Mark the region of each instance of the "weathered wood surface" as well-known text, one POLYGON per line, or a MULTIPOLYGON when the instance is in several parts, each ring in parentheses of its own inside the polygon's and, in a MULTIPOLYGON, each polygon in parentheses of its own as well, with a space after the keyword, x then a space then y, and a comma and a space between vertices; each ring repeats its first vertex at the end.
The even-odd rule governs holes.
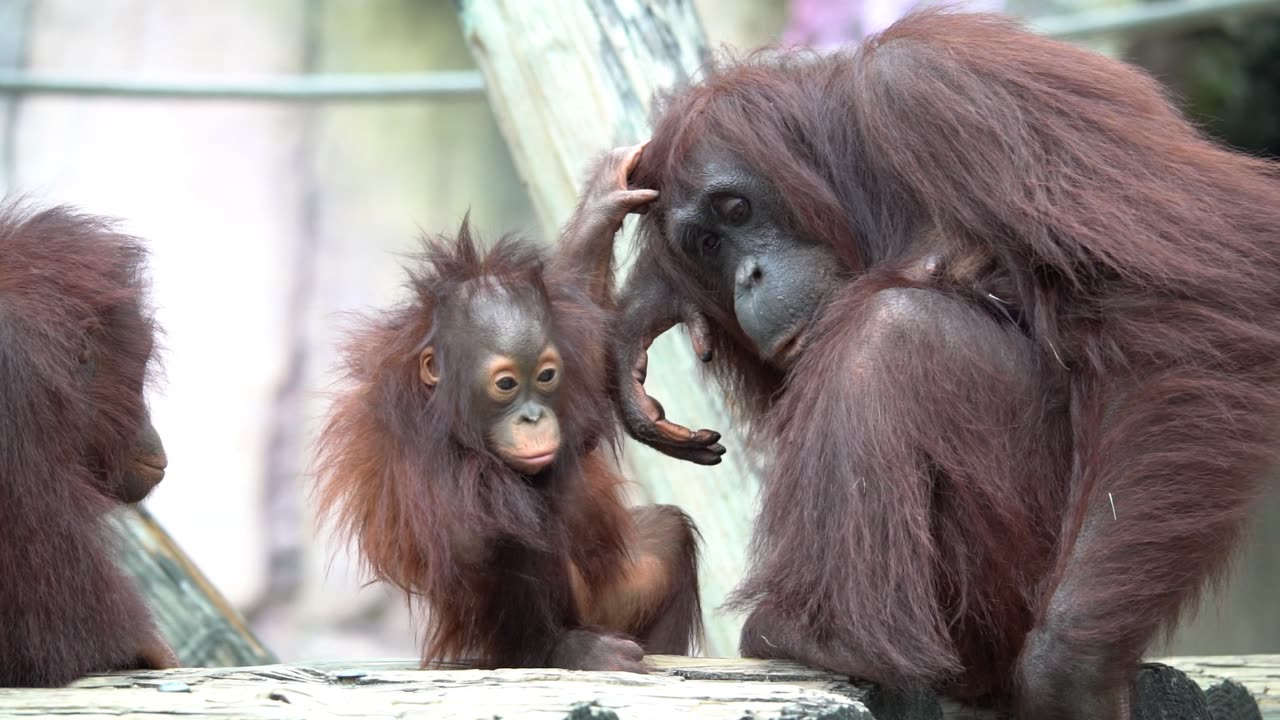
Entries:
POLYGON ((1181 657, 1165 659, 1161 661, 1184 672, 1202 687, 1206 688, 1228 679, 1240 683, 1257 699, 1265 718, 1280 718, 1280 654, 1268 655, 1181 657))
MULTIPOLYGON (((544 237, 553 239, 574 208, 587 165, 606 149, 647 139, 649 105, 655 93, 686 81, 700 69, 710 54, 693 2, 683 0, 457 0, 464 37, 484 75, 490 104, 538 214, 544 237)), ((669 333, 650 349, 648 388, 663 404, 672 420, 722 432, 728 452, 719 467, 706 468, 670 459, 631 441, 625 450, 626 474, 646 491, 648 500, 678 504, 694 518, 704 539, 701 578, 704 607, 718 607, 741 578, 759 478, 748 460, 745 441, 728 418, 719 390, 699 378, 693 353, 682 333, 669 333)), ((707 654, 726 655, 736 651, 741 618, 722 613, 707 619, 707 654)), ((616 257, 623 261, 631 254, 627 242, 618 242, 616 257)))
MULTIPOLYGON (((416 670, 412 660, 319 663, 219 669, 192 669, 94 676, 59 690, 0 690, 0 717, 148 718, 163 714, 178 717, 223 717, 322 720, 326 718, 397 718, 418 715, 440 718, 541 718, 550 719, 690 717, 731 720, 758 718, 875 720, 865 703, 870 689, 838 675, 784 662, 725 659, 653 657, 653 674, 585 673, 554 670, 416 670)), ((1190 671, 1205 688, 1229 676, 1241 680, 1260 697, 1266 718, 1280 717, 1280 655, 1227 658, 1189 658, 1164 661, 1190 671)), ((944 719, 986 719, 997 715, 945 704, 944 719)))
POLYGON ((838 717, 852 720, 872 717, 856 699, 859 690, 837 675, 818 673, 790 664, 655 657, 656 673, 647 676, 624 673, 583 673, 555 670, 459 670, 417 671, 412 661, 377 661, 350 665, 335 663, 214 670, 185 670, 96 676, 78 682, 73 688, 50 691, 0 690, 0 717, 51 716, 86 718, 142 718, 164 713, 182 717, 304 718, 310 720, 347 717, 392 718, 419 715, 437 718, 609 718, 608 710, 620 718, 664 718, 682 716, 736 720, 746 717, 769 718, 838 717))
POLYGON ((155 618, 159 629, 184 665, 194 667, 259 665, 278 661, 274 655, 257 640, 237 612, 205 577, 144 508, 124 508, 112 517, 112 525, 119 535, 119 561, 125 572, 133 577, 155 618))

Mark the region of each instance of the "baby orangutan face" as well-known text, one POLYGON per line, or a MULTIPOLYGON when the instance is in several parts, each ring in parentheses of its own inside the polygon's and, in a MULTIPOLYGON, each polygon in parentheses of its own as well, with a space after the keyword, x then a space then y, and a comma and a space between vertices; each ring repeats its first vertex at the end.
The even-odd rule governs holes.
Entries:
POLYGON ((433 389, 440 381, 444 363, 461 363, 447 370, 447 377, 469 383, 471 419, 480 424, 488 448, 513 469, 528 476, 536 474, 554 462, 560 445, 560 429, 555 410, 562 373, 562 360, 551 339, 550 315, 541 302, 500 289, 483 289, 457 308, 442 309, 436 341, 422 350, 419 363, 421 381, 433 389))

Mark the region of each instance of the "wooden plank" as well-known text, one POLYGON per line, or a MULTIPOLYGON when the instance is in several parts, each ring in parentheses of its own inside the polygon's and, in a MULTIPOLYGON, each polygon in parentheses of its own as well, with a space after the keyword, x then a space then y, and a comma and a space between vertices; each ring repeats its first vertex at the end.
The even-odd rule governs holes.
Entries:
POLYGON ((50 716, 85 718, 144 718, 163 713, 183 717, 298 718, 394 718, 420 714, 436 718, 664 718, 686 716, 712 719, 829 717, 851 720, 874 720, 841 677, 788 664, 655 658, 655 674, 587 673, 545 669, 418 671, 413 661, 376 661, 362 664, 320 663, 313 665, 154 672, 92 676, 65 690, 0 690, 0 718, 50 716))
POLYGON ((1280 654, 1264 655, 1216 656, 1166 658, 1159 661, 1183 671, 1204 689, 1225 680, 1233 680, 1244 686, 1257 699, 1265 718, 1280 718, 1280 654))
MULTIPOLYGON (((553 238, 574 207, 585 168, 594 157, 613 146, 638 142, 648 137, 648 109, 654 93, 689 79, 708 58, 707 44, 693 3, 686 0, 462 0, 458 4, 463 34, 485 79, 489 100, 519 172, 527 186, 545 238, 553 238)), ((669 333, 650 349, 648 386, 674 420, 722 432, 728 452, 720 466, 709 469, 674 460, 631 441, 625 450, 626 474, 646 491, 642 500, 678 504, 694 518, 704 539, 701 577, 704 608, 717 608, 742 577, 759 478, 747 455, 745 439, 729 420, 720 391, 699 377, 696 361, 682 333, 669 333)), ((707 654, 724 655, 736 652, 741 619, 727 614, 707 614, 707 654)), ((627 242, 619 242, 616 256, 622 262, 632 255, 627 242)))
MULTIPOLYGON (((522 718, 549 719, 694 717, 712 719, 820 718, 832 720, 875 720, 868 708, 871 688, 834 673, 811 669, 789 662, 656 656, 650 658, 653 674, 589 673, 547 669, 419 671, 413 660, 380 660, 108 674, 93 676, 59 690, 0 690, 0 718, 60 716, 78 718, 147 718, 162 714, 178 717, 301 718, 397 718, 420 714, 436 718, 522 718)), ((1280 676, 1280 655, 1214 658, 1174 658, 1161 661, 1186 670, 1205 687, 1231 677, 1260 693, 1265 717, 1280 717, 1280 706, 1275 693, 1280 676)), ((998 715, 944 702, 944 719, 989 720, 998 715)))

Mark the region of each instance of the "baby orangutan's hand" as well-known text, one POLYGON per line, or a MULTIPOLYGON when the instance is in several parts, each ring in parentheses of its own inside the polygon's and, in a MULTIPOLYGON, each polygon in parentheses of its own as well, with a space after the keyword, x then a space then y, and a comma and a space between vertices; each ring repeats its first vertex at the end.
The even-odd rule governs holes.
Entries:
POLYGON ((643 661, 644 651, 636 642, 624 636, 585 629, 574 629, 565 633, 552 653, 550 660, 551 666, 574 670, 603 671, 619 671, 639 673, 648 673, 643 661))

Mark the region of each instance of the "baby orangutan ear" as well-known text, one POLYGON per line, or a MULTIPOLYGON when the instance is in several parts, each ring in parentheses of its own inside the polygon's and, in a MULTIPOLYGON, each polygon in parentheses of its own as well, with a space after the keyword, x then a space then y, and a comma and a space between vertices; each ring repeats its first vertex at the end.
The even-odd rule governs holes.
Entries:
POLYGON ((420 378, 423 384, 429 388, 433 389, 439 382, 439 377, 436 357, 433 346, 428 346, 420 353, 420 378))

